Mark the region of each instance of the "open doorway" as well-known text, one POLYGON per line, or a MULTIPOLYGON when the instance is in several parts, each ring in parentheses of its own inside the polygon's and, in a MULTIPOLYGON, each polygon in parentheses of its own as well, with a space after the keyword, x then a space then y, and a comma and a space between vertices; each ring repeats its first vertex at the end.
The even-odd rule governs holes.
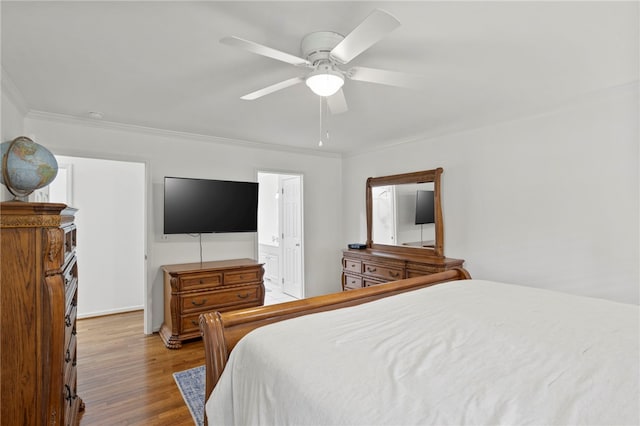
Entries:
POLYGON ((303 204, 302 175, 270 172, 258 172, 259 192, 258 223, 258 255, 260 262, 264 263, 265 273, 264 281, 267 292, 265 303, 271 302, 275 303, 304 297, 304 285, 303 216, 302 208, 303 204))
MULTIPOLYGON (((56 155, 60 171, 49 187, 49 201, 65 203, 79 209, 76 215, 76 224, 78 228, 78 246, 77 250, 80 285, 78 308, 78 318, 84 318, 145 309, 146 269, 145 251, 146 231, 146 164, 141 162, 120 161, 56 155)), ((148 327, 145 320, 145 332, 148 327)))

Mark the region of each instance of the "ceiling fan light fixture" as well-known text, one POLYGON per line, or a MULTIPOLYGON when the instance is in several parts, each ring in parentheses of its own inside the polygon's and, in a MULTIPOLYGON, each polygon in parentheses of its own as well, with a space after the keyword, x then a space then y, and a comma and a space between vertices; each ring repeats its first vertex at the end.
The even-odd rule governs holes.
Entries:
POLYGON ((305 83, 316 95, 326 97, 331 96, 340 90, 344 83, 344 78, 341 73, 330 69, 325 69, 312 72, 306 79, 305 83))

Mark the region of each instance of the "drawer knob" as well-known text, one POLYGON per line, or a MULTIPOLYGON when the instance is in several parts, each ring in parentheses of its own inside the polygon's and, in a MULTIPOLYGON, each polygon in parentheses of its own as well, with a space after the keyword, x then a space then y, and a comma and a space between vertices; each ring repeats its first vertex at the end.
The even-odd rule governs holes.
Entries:
POLYGON ((71 324, 71 320, 68 314, 67 316, 66 314, 65 319, 65 323, 66 327, 67 327, 71 326, 72 322, 71 324))
POLYGON ((374 267, 373 268, 369 267, 368 267, 367 266, 367 271, 370 272, 374 272, 378 269, 374 267))
POLYGON ((199 325, 198 322, 192 319, 191 321, 192 325, 197 326, 199 325))
POLYGON ((395 272, 389 271, 389 274, 390 276, 395 278, 399 276, 400 275, 399 272, 395 272))
POLYGON ((237 294, 237 297, 241 299, 245 299, 249 297, 249 293, 245 293, 247 294, 237 294))
POLYGON ((191 301, 192 305, 197 306, 202 306, 206 303, 207 299, 203 299, 201 302, 191 301))
POLYGON ((204 284, 204 280, 202 279, 200 279, 199 282, 200 284, 204 284))

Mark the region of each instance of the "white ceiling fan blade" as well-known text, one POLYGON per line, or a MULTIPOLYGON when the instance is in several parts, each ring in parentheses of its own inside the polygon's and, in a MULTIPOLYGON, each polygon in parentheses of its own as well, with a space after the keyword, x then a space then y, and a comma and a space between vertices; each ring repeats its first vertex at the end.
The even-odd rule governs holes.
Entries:
POLYGON ((326 98, 329 109, 333 115, 340 114, 348 111, 348 107, 346 101, 343 90, 341 89, 333 95, 326 98))
POLYGON ((284 62, 297 66, 311 66, 310 62, 304 59, 269 47, 250 41, 242 39, 238 37, 234 36, 230 37, 221 38, 220 42, 227 45, 244 49, 254 53, 284 62))
POLYGON ((372 68, 362 67, 352 67, 347 73, 347 77, 353 80, 387 85, 415 89, 425 89, 427 81, 424 76, 372 68))
POLYGON ((259 90, 253 92, 248 94, 241 97, 241 99, 246 100, 254 100, 261 97, 294 85, 302 82, 305 80, 301 77, 295 77, 269 86, 259 90))
POLYGON ((330 57, 343 64, 347 63, 377 42, 400 25, 399 21, 389 13, 380 9, 375 9, 367 18, 342 40, 339 44, 334 47, 330 53, 330 57))

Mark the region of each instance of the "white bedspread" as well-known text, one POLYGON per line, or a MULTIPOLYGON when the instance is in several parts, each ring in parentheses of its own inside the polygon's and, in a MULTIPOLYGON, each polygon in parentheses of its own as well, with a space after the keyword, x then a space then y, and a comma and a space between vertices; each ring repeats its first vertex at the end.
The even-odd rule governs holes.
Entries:
POLYGON ((639 310, 636 306, 518 286, 478 280, 468 280, 444 284, 383 299, 355 307, 310 315, 259 328, 243 338, 231 354, 228 365, 206 405, 209 425, 427 425, 640 425, 639 310))

